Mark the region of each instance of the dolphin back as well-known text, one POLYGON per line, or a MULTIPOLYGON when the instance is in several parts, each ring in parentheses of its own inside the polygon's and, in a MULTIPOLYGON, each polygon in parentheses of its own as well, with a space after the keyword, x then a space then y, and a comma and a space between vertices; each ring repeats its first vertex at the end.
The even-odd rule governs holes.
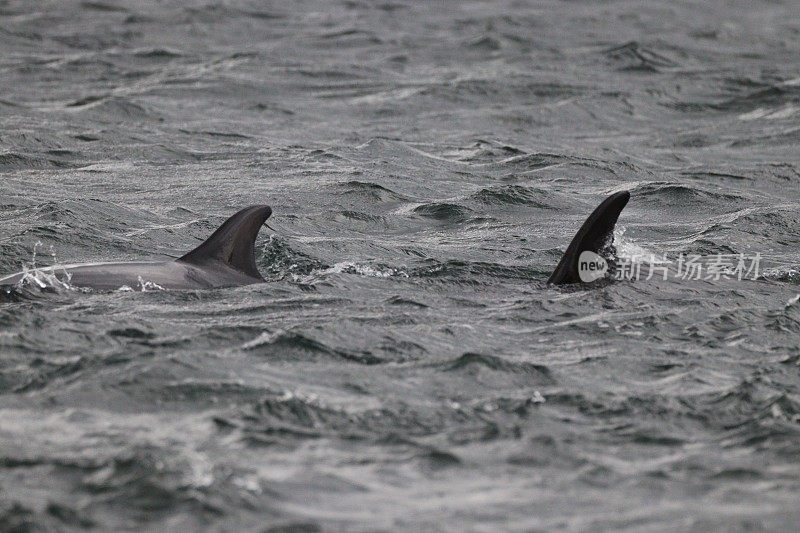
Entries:
POLYGON ((241 210, 224 222, 208 239, 195 249, 180 257, 177 261, 203 267, 215 263, 220 263, 253 278, 264 281, 255 264, 255 241, 261 227, 272 214, 272 209, 265 205, 254 205, 241 210))
POLYGON ((605 199, 591 214, 578 231, 569 245, 562 258, 548 280, 549 284, 565 284, 582 282, 579 276, 578 265, 580 254, 587 250, 599 254, 608 245, 612 242, 615 225, 621 212, 628 202, 631 194, 627 191, 622 191, 614 194, 605 199))

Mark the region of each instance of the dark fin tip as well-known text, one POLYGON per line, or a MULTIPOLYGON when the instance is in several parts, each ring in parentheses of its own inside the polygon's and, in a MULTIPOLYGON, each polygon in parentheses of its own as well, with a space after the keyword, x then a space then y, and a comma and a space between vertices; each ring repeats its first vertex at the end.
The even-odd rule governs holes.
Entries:
POLYGON ((630 192, 622 191, 613 194, 604 200, 589 216, 575 235, 547 283, 556 284, 581 283, 578 270, 578 261, 581 253, 588 250, 598 254, 613 240, 613 233, 615 225, 621 212, 630 199, 630 192))
POLYGON ((265 205, 254 205, 241 210, 227 220, 205 241, 199 246, 177 260, 183 262, 201 265, 213 261, 218 261, 249 276, 263 280, 256 266, 255 259, 255 240, 262 226, 272 213, 272 209, 265 205))

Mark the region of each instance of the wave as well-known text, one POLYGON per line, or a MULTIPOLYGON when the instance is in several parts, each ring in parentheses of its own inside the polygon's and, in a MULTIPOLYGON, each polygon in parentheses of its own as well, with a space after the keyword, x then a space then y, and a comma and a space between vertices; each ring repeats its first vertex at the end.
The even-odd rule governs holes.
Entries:
POLYGON ((507 185, 485 188, 471 195, 470 199, 477 202, 489 205, 506 205, 513 206, 522 205, 536 208, 547 209, 556 209, 563 208, 564 201, 555 194, 549 191, 537 188, 515 185, 507 185))
POLYGON ((294 276, 306 276, 317 270, 328 268, 322 261, 293 248, 285 239, 271 234, 269 239, 262 249, 262 253, 257 259, 257 266, 266 279, 274 281, 290 278, 294 276))
POLYGON ((372 182, 366 182, 353 180, 343 183, 336 184, 330 187, 335 189, 341 195, 367 201, 382 202, 392 202, 407 201, 406 197, 382 185, 372 182))
POLYGON ((263 356, 286 361, 296 361, 300 360, 307 361, 322 357, 335 359, 367 365, 373 365, 383 363, 382 359, 367 351, 357 352, 332 347, 305 334, 295 331, 288 331, 282 330, 272 333, 266 333, 242 345, 242 349, 263 356))
POLYGON ((39 169, 78 168, 84 165, 81 161, 74 161, 81 156, 73 151, 67 150, 52 152, 48 155, 28 155, 12 152, 0 153, 0 170, 14 170, 39 169))
POLYGON ((671 59, 663 53, 657 51, 652 47, 644 45, 636 41, 632 41, 621 45, 607 49, 603 52, 605 57, 621 71, 628 72, 636 72, 657 73, 664 70, 677 67, 678 63, 671 59))
POLYGON ((462 222, 469 219, 472 212, 469 208, 458 204, 448 203, 428 203, 416 207, 411 211, 420 216, 443 222, 449 222, 451 223, 462 222))
POLYGON ((701 206, 710 209, 729 209, 733 206, 749 203, 748 199, 737 193, 720 190, 714 191, 687 184, 663 182, 646 182, 637 184, 631 188, 631 194, 637 201, 667 207, 675 207, 683 209, 696 209, 701 206))
POLYGON ((490 284, 502 280, 509 280, 542 281, 542 277, 550 273, 543 268, 532 265, 512 265, 490 262, 452 260, 442 261, 427 258, 424 265, 413 268, 409 271, 409 277, 436 280, 461 284, 490 284))
POLYGON ((468 372, 477 369, 486 369, 492 371, 507 373, 518 375, 525 375, 533 379, 537 385, 546 385, 555 383, 550 370, 546 365, 515 361, 496 356, 470 352, 462 355, 456 359, 443 365, 443 370, 447 372, 468 372))

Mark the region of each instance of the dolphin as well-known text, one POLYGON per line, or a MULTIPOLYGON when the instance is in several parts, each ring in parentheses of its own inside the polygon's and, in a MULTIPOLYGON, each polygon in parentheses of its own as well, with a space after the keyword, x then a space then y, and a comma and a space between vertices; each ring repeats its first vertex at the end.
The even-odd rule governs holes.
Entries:
MULTIPOLYGON (((254 244, 260 228, 272 214, 272 209, 265 205, 254 205, 241 210, 229 218, 200 246, 173 261, 96 263, 45 267, 32 272, 21 272, 0 279, 0 288, 8 288, 38 275, 77 288, 89 288, 104 291, 111 291, 123 288, 202 289, 233 287, 266 282, 256 267, 254 244)), ((594 210, 577 232, 547 283, 556 285, 582 283, 579 273, 579 257, 585 250, 601 255, 612 245, 614 227, 621 212, 630 198, 630 192, 623 191, 610 195, 594 210)))
POLYGON ((168 289, 204 289, 240 286, 266 282, 256 267, 254 245, 259 230, 273 212, 267 205, 254 205, 239 211, 222 224, 210 237, 199 246, 176 260, 153 262, 127 262, 91 263, 38 268, 33 272, 21 272, 0 279, 0 287, 6 288, 20 283, 29 277, 41 276, 77 288, 88 288, 104 291, 111 291, 126 287, 130 288, 149 287, 168 289))
POLYGON ((557 266, 546 283, 556 285, 578 283, 582 282, 579 273, 579 260, 582 253, 588 251, 601 256, 613 246, 613 232, 620 213, 627 204, 631 194, 627 191, 620 191, 609 196, 589 215, 570 243, 557 266))

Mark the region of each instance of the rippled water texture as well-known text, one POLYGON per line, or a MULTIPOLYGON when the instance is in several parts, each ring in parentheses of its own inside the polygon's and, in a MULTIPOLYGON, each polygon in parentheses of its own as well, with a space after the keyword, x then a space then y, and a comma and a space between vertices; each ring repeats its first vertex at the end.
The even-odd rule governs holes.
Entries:
POLYGON ((258 240, 258 266, 270 283, 240 288, 191 292, 15 291, 0 302, 0 530, 126 529, 147 530, 548 530, 796 530, 800 517, 800 286, 800 189, 800 8, 796 2, 440 2, 24 1, 0 1, 0 275, 37 263, 175 258, 204 239, 229 215, 245 205, 268 202, 276 213, 258 240), (619 253, 762 254, 766 271, 758 281, 657 279, 607 283, 590 289, 548 287, 544 283, 580 223, 603 197, 620 189, 633 193, 617 229, 619 253))

